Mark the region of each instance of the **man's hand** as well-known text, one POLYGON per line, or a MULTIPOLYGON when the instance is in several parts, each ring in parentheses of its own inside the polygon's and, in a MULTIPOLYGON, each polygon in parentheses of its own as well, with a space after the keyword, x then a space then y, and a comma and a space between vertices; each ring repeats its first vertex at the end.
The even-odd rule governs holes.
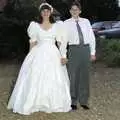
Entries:
POLYGON ((68 62, 68 59, 66 58, 61 58, 61 64, 64 65, 68 62))
POLYGON ((96 56, 95 55, 91 55, 91 61, 95 61, 96 60, 96 56))

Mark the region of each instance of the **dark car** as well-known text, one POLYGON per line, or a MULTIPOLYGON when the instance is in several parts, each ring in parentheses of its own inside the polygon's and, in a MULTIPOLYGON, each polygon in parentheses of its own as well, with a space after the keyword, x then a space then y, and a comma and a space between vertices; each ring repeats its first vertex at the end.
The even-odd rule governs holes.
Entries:
POLYGON ((120 38, 120 21, 105 21, 101 22, 98 22, 93 24, 92 27, 92 28, 94 32, 97 37, 110 38, 120 38))

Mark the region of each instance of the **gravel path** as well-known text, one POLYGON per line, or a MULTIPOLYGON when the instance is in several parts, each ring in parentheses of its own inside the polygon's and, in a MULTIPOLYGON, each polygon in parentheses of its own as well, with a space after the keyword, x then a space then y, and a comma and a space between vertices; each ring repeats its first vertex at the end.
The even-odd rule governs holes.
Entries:
POLYGON ((108 68, 103 65, 98 63, 92 67, 91 78, 91 95, 89 103, 91 109, 88 111, 83 110, 80 106, 77 111, 73 112, 65 113, 56 113, 48 114, 40 112, 32 114, 33 115, 28 116, 24 116, 12 113, 12 111, 6 109, 7 103, 9 96, 11 86, 16 78, 20 67, 20 64, 16 63, 6 62, 8 63, 0 62, 0 120, 120 120, 120 68, 108 68))

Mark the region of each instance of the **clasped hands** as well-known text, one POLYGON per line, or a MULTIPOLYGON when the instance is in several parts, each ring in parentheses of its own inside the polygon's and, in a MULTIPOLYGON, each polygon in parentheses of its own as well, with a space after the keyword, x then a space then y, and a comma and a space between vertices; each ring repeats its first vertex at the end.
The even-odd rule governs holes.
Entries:
POLYGON ((61 64, 64 65, 68 62, 68 59, 66 58, 61 58, 61 64))

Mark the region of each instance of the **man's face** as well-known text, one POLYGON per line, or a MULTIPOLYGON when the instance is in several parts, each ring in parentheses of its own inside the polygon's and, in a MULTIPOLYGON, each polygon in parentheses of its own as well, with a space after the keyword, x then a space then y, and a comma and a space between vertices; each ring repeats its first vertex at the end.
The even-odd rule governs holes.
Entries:
POLYGON ((81 10, 75 5, 73 5, 70 10, 70 13, 72 17, 77 18, 81 12, 81 10))

